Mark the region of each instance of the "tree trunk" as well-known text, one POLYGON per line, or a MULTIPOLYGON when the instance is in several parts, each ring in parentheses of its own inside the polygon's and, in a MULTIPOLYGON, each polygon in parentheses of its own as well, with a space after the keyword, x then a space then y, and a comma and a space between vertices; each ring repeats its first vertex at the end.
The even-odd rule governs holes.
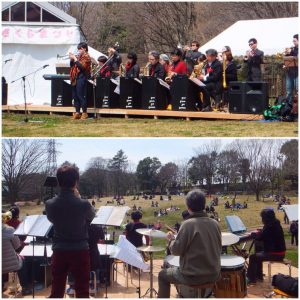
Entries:
POLYGON ((260 201, 260 191, 256 190, 255 193, 256 197, 256 201, 260 201))

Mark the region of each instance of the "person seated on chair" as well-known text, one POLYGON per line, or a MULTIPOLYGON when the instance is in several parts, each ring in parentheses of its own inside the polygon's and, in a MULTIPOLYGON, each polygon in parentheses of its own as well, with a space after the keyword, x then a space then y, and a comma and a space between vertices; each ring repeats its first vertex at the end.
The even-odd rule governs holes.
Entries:
POLYGON ((171 67, 170 60, 169 56, 166 54, 161 54, 160 57, 160 61, 159 59, 160 65, 161 63, 164 67, 166 74, 168 74, 170 70, 171 67))
POLYGON ((136 229, 147 228, 147 225, 143 223, 140 221, 142 217, 142 213, 138 211, 134 211, 136 212, 132 212, 131 217, 133 221, 133 222, 128 223, 125 228, 125 233, 127 240, 131 243, 136 247, 141 247, 143 244, 143 236, 136 231, 136 229))
POLYGON ((149 76, 157 78, 164 80, 166 76, 166 72, 165 71, 164 66, 159 63, 159 59, 160 55, 158 51, 151 51, 148 56, 149 66, 148 65, 149 76))
POLYGON ((170 242, 169 246, 172 255, 180 256, 180 266, 161 270, 158 276, 158 283, 159 287, 158 294, 158 298, 170 298, 170 284, 199 285, 199 284, 212 283, 218 280, 221 271, 220 258, 222 252, 221 237, 221 232, 218 223, 214 220, 208 217, 204 211, 205 207, 205 197, 204 193, 197 189, 189 192, 186 197, 186 205, 190 215, 188 219, 183 222, 178 233, 176 239, 172 233, 168 231, 167 238, 170 242))
POLYGON ((216 108, 219 108, 220 103, 221 99, 222 87, 222 64, 218 61, 217 56, 217 51, 214 49, 210 49, 206 51, 207 63, 205 67, 205 75, 202 74, 197 77, 205 84, 205 87, 201 87, 200 89, 203 93, 203 107, 202 111, 205 112, 212 110, 210 101, 210 97, 214 99, 216 108))
POLYGON ((107 64, 106 63, 108 59, 104 56, 100 56, 98 59, 98 67, 101 68, 99 72, 98 72, 96 76, 99 77, 103 78, 107 77, 111 77, 111 70, 109 65, 107 64))
POLYGON ((172 81, 172 78, 177 75, 182 75, 187 74, 187 67, 186 63, 182 60, 182 56, 183 54, 181 50, 180 49, 176 49, 171 52, 171 56, 172 62, 170 70, 168 74, 167 74, 169 82, 170 81, 172 81))
POLYGON ((282 261, 285 256, 286 247, 285 244, 284 234, 279 220, 276 218, 274 210, 270 208, 266 208, 261 211, 261 217, 263 225, 263 229, 257 233, 251 233, 255 238, 255 242, 260 242, 262 245, 262 251, 257 251, 257 248, 254 254, 250 255, 249 260, 249 264, 247 272, 247 275, 249 283, 256 283, 257 280, 262 281, 263 279, 263 270, 262 266, 264 261, 282 261))
POLYGON ((129 52, 127 56, 128 61, 127 62, 125 66, 125 77, 128 78, 139 78, 140 68, 138 64, 137 63, 137 54, 134 52, 129 52))

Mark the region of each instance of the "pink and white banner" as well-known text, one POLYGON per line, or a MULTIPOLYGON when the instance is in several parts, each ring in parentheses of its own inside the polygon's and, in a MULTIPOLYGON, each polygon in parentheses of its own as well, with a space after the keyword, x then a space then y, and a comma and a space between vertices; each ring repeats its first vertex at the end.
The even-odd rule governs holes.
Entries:
POLYGON ((2 26, 2 43, 25 44, 75 44, 80 42, 80 32, 79 27, 75 26, 61 27, 41 27, 19 26, 2 26))

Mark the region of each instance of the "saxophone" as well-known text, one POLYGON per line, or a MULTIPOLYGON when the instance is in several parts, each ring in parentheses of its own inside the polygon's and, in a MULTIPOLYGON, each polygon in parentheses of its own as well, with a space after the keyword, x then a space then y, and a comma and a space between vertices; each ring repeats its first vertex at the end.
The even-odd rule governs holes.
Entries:
POLYGON ((197 64, 195 65, 191 74, 189 78, 191 79, 196 78, 201 75, 202 71, 202 70, 207 62, 207 60, 202 60, 204 61, 200 61, 199 64, 197 64))
POLYGON ((223 77, 223 88, 225 89, 227 88, 226 77, 226 55, 227 54, 223 53, 223 75, 222 73, 223 77))
POLYGON ((143 75, 146 76, 150 76, 150 72, 149 69, 150 63, 148 62, 143 69, 143 75))
POLYGON ((125 72, 126 70, 124 64, 121 63, 119 67, 119 69, 118 73, 120 77, 125 77, 125 72))

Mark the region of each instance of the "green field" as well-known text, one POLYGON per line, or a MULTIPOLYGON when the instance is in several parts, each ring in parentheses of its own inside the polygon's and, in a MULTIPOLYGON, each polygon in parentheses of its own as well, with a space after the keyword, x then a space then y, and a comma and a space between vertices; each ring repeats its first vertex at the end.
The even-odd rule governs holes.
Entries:
MULTIPOLYGON (((226 215, 237 215, 241 218, 248 230, 252 230, 262 226, 261 219, 259 215, 261 210, 265 207, 268 206, 274 207, 278 219, 280 220, 285 232, 287 250, 287 258, 291 259, 294 266, 298 266, 298 249, 296 246, 292 246, 290 242, 290 236, 288 232, 288 226, 283 223, 283 211, 277 211, 277 204, 271 200, 261 201, 257 202, 254 195, 250 196, 240 195, 242 196, 237 196, 236 202, 243 203, 245 200, 248 204, 248 208, 234 211, 224 209, 224 204, 228 199, 230 203, 232 199, 223 198, 219 198, 219 205, 215 208, 218 213, 221 220, 219 224, 222 231, 228 231, 224 219, 226 215)), ((131 209, 134 204, 138 207, 141 206, 143 211, 143 217, 142 221, 147 224, 152 224, 160 220, 164 224, 166 224, 172 227, 177 221, 181 222, 181 212, 185 209, 184 198, 180 196, 172 196, 172 201, 160 201, 157 195, 154 200, 159 202, 159 208, 168 208, 172 205, 176 205, 181 211, 171 212, 166 216, 158 218, 153 215, 154 210, 158 210, 158 208, 151 208, 151 200, 145 200, 141 198, 137 201, 132 201, 132 196, 124 197, 127 207, 128 205, 131 209)), ((44 209, 44 205, 40 205, 38 206, 27 206, 21 207, 21 218, 27 214, 41 214, 44 209)), ((155 239, 153 244, 157 245, 166 246, 166 240, 155 239)), ((103 198, 100 202, 96 202, 96 207, 98 208, 102 205, 106 204, 107 200, 111 200, 111 198, 103 198)), ((295 204, 299 202, 296 196, 291 196, 291 204, 295 204)), ((131 219, 128 217, 124 219, 124 224, 131 219)), ((165 253, 157 254, 157 257, 163 257, 165 253)), ((211 199, 207 199, 207 203, 209 203, 211 199)), ((162 231, 168 231, 164 227, 162 231)), ((123 231, 117 230, 117 234, 123 231)))
POLYGON ((83 121, 72 121, 69 116, 61 115, 34 114, 29 116, 30 123, 23 123, 24 118, 24 114, 2 113, 2 135, 5 137, 101 137, 249 137, 294 137, 298 136, 298 122, 276 122, 254 121, 205 120, 197 120, 187 121, 184 119, 179 119, 163 118, 156 120, 152 118, 133 118, 125 119, 121 117, 112 118, 108 117, 99 118, 96 122, 93 118, 83 121))

